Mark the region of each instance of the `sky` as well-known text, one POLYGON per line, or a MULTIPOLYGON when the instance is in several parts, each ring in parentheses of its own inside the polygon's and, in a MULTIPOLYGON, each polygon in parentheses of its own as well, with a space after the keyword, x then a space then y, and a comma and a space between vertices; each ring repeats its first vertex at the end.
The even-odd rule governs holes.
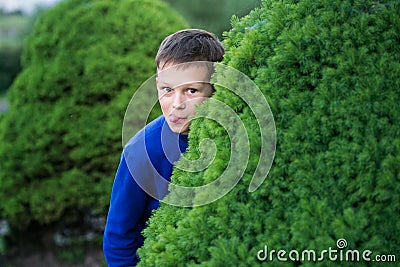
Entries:
POLYGON ((26 13, 31 13, 35 10, 38 5, 41 6, 47 7, 51 6, 60 1, 61 0, 0 0, 0 8, 7 12, 13 12, 11 11, 21 10, 26 13))

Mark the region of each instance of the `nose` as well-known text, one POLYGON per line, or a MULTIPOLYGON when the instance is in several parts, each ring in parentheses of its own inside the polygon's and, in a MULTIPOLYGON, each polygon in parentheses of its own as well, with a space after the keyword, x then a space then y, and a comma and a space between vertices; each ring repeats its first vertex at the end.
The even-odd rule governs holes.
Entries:
POLYGON ((174 95, 172 106, 175 109, 184 109, 186 106, 185 102, 185 98, 184 94, 177 90, 174 95))

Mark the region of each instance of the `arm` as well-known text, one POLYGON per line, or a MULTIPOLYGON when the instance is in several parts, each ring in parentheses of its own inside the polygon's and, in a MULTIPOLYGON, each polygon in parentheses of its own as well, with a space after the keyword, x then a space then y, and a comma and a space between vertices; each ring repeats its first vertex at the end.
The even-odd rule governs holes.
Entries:
POLYGON ((144 226, 142 218, 145 211, 146 195, 144 191, 139 187, 133 178, 128 168, 124 155, 123 154, 116 174, 112 191, 109 210, 104 234, 103 247, 105 257, 107 262, 110 267, 125 266, 135 266, 138 261, 136 254, 136 250, 143 244, 143 238, 141 232, 144 226))

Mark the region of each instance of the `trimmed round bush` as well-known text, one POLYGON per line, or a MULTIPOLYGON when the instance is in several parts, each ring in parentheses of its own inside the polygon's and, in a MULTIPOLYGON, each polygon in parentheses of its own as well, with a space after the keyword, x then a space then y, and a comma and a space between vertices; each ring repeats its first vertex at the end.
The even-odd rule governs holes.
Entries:
MULTIPOLYGON (((248 187, 259 157, 259 138, 249 136, 253 151, 246 172, 237 186, 222 198, 208 205, 191 208, 183 208, 162 204, 150 220, 149 226, 145 231, 146 240, 143 248, 139 250, 142 266, 320 266, 339 265, 325 254, 324 259, 320 259, 322 251, 332 247, 339 262, 341 251, 360 250, 360 266, 370 264, 362 259, 363 250, 372 250, 371 261, 377 254, 397 256, 400 243, 400 43, 400 7, 398 1, 352 1, 326 0, 280 1, 264 0, 263 6, 242 19, 232 18, 232 31, 225 33, 226 54, 224 63, 241 71, 253 79, 268 100, 275 118, 277 134, 277 144, 274 162, 266 180, 256 191, 249 193, 248 187), (316 261, 301 259, 303 250, 316 250, 316 261), (287 262, 279 261, 276 254, 280 250, 285 250, 287 262), (288 256, 290 250, 297 250, 301 255, 297 258, 288 256), (340 251, 343 243, 336 243, 340 239, 346 239, 347 247, 340 251), (263 260, 265 246, 269 247, 267 257, 263 260), (272 264, 269 257, 271 250, 275 250, 272 264)), ((216 122, 200 117, 193 122, 189 137, 189 147, 185 157, 189 159, 199 157, 197 148, 203 138, 212 138, 217 147, 217 156, 207 170, 193 173, 175 168, 171 182, 188 186, 205 184, 221 175, 229 159, 230 140, 216 122)), ((231 106, 242 119, 251 134, 256 132, 257 124, 252 114, 239 98, 222 87, 217 87, 213 97, 231 106)), ((205 102, 198 110, 202 115, 207 113, 209 103, 205 102)))
POLYGON ((10 109, 1 122, 0 134, 2 142, 0 149, 0 204, 1 216, 9 221, 13 228, 25 229, 32 223, 46 225, 61 219, 67 222, 80 219, 83 212, 91 212, 105 216, 115 172, 122 148, 121 130, 125 110, 135 90, 147 79, 155 73, 156 68, 154 60, 159 45, 164 37, 187 26, 184 20, 165 4, 158 1, 142 0, 103 1, 91 0, 68 0, 62 2, 52 9, 40 15, 32 32, 27 39, 22 58, 23 69, 9 91, 10 109))

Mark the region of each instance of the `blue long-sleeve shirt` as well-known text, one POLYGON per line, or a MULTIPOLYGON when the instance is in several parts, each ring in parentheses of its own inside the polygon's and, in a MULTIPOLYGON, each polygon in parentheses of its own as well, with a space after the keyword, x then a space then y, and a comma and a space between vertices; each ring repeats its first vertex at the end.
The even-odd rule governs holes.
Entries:
POLYGON ((149 124, 139 132, 128 142, 123 151, 118 169, 115 178, 111 195, 110 205, 104 234, 103 245, 103 249, 106 260, 110 267, 125 266, 134 266, 138 263, 139 259, 136 253, 137 249, 143 244, 144 239, 141 233, 145 226, 147 221, 153 210, 159 207, 159 201, 167 192, 166 183, 162 179, 169 181, 172 173, 173 164, 187 148, 187 135, 183 135, 172 132, 162 115, 149 124))

